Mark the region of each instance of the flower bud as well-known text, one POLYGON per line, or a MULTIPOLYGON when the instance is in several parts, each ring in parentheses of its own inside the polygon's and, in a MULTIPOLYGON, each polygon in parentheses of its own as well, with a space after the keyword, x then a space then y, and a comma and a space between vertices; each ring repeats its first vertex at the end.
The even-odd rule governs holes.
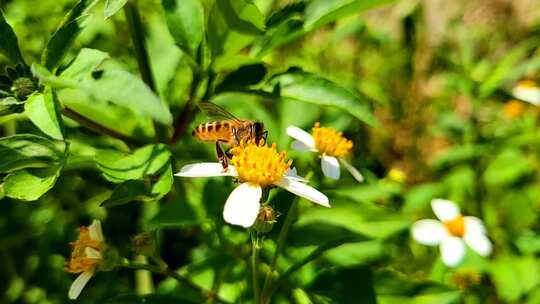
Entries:
POLYGON ((271 231, 276 220, 277 216, 276 217, 276 212, 272 207, 268 206, 262 206, 259 211, 256 221, 253 227, 257 232, 262 233, 267 233, 271 231))
POLYGON ((11 89, 13 93, 18 100, 24 100, 32 93, 37 89, 36 86, 32 80, 32 79, 25 77, 20 77, 22 78, 17 78, 13 83, 11 89))

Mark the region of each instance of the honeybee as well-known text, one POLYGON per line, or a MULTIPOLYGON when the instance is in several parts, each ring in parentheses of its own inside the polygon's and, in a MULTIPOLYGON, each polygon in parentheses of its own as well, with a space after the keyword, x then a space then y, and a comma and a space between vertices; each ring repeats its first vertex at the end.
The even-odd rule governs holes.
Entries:
POLYGON ((258 143, 262 140, 266 141, 267 133, 264 129, 264 124, 261 122, 237 118, 226 110, 210 102, 202 102, 198 104, 201 111, 213 121, 200 124, 192 131, 192 135, 196 138, 202 141, 215 142, 217 156, 225 171, 228 167, 228 159, 232 157, 228 153, 231 148, 240 145, 241 141, 248 141, 253 140, 258 143), (225 153, 220 144, 225 144, 229 146, 225 153))

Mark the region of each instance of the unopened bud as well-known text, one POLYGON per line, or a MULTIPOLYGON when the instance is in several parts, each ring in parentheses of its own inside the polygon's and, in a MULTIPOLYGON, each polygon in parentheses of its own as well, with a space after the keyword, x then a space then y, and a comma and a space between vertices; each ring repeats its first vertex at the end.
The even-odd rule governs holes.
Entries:
POLYGON ((259 211, 256 221, 254 225, 254 229, 258 232, 263 233, 267 233, 271 231, 276 220, 277 216, 276 217, 276 212, 272 207, 268 206, 262 206, 259 211))
POLYGON ((17 78, 13 83, 11 89, 15 96, 18 100, 24 100, 37 89, 36 86, 32 80, 32 79, 25 77, 20 77, 22 78, 17 78))

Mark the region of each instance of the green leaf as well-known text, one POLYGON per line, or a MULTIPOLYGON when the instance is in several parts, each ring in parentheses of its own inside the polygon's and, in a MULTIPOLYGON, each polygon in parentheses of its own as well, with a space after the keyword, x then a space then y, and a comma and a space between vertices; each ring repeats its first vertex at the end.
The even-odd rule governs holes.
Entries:
POLYGON ((303 21, 297 18, 291 18, 265 32, 265 34, 257 39, 254 43, 251 53, 256 56, 262 56, 283 45, 290 43, 306 34, 306 33, 303 27, 303 21))
POLYGON ((334 106, 348 113, 371 126, 377 126, 378 122, 372 113, 367 102, 358 96, 335 83, 310 73, 302 72, 292 72, 279 75, 273 78, 270 82, 271 86, 277 90, 281 97, 326 106, 334 106))
POLYGON ((223 0, 214 2, 208 18, 208 41, 213 57, 216 58, 228 54, 233 54, 239 51, 253 41, 256 35, 261 34, 264 29, 264 17, 258 9, 256 5, 247 0, 223 0))
POLYGON ((94 78, 81 81, 80 88, 86 91, 96 98, 103 101, 108 101, 128 108, 141 116, 152 118, 164 124, 171 124, 172 120, 172 116, 168 109, 158 96, 154 94, 150 88, 138 77, 125 71, 119 70, 107 70, 94 73, 94 78))
POLYGON ((531 291, 536 285, 540 283, 540 266, 534 257, 524 257, 502 256, 492 263, 490 271, 495 284, 498 296, 503 300, 511 302, 519 300, 524 295, 531 291))
POLYGON ((258 83, 263 80, 265 76, 267 71, 265 65, 261 63, 256 63, 242 66, 236 70, 227 75, 223 81, 215 88, 216 93, 226 91, 230 91, 239 90, 258 83))
POLYGON ((503 152, 495 157, 486 170, 483 175, 483 178, 487 185, 494 187, 506 186, 518 181, 523 177, 529 174, 533 173, 533 168, 528 160, 517 150, 510 149, 503 152))
POLYGON ((98 1, 94 0, 79 0, 66 16, 64 18, 58 28, 52 35, 47 44, 47 45, 42 54, 42 63, 50 72, 60 65, 61 61, 75 40, 77 36, 82 30, 84 22, 87 19, 86 12, 98 1))
POLYGON ((105 178, 113 182, 117 183, 129 180, 139 180, 157 173, 169 161, 171 154, 166 145, 161 144, 149 145, 138 149, 131 153, 125 153, 114 150, 105 150, 99 151, 95 158, 98 168, 102 171, 105 178))
POLYGON ((53 187, 60 173, 61 165, 57 165, 52 167, 37 169, 24 169, 13 172, 7 175, 4 179, 3 188, 6 196, 12 198, 27 201, 33 201, 38 199, 53 187))
POLYGON ((89 67, 96 66, 104 56, 95 53, 96 56, 86 62, 82 62, 69 71, 66 76, 55 77, 43 67, 37 64, 32 64, 32 71, 35 76, 39 78, 42 83, 57 88, 68 88, 77 89, 83 91, 102 103, 106 103, 111 102, 120 106, 126 107, 142 117, 151 118, 164 124, 171 124, 172 120, 172 116, 168 108, 152 90, 138 77, 125 71, 119 70, 95 70, 84 77, 83 67, 89 67))
POLYGON ((5 19, 3 12, 0 9, 0 51, 12 64, 25 63, 18 45, 18 40, 13 30, 10 26, 5 19))
POLYGON ((0 163, 0 172, 4 173, 23 168, 38 167, 46 167, 59 160, 63 154, 62 149, 64 144, 55 142, 46 138, 30 134, 21 134, 8 137, 0 138, 0 159, 3 159, 0 163))
POLYGON ((129 0, 106 0, 104 10, 104 18, 106 19, 112 16, 118 12, 127 2, 129 0))
POLYGON ((377 6, 393 2, 395 0, 312 0, 307 6, 305 12, 305 21, 304 28, 309 31, 349 15, 358 13, 377 6))
POLYGON ((34 94, 29 97, 25 104, 25 113, 34 124, 42 131, 46 134, 57 140, 63 140, 64 138, 58 109, 52 89, 48 86, 43 93, 34 94))
POLYGON ((385 239, 393 236, 404 231, 408 228, 410 223, 392 212, 383 209, 369 204, 360 204, 347 201, 332 199, 332 208, 328 209, 318 208, 311 208, 303 213, 296 224, 297 228, 310 224, 312 225, 319 224, 323 227, 327 225, 331 225, 344 228, 350 231, 370 238, 385 239))
POLYGON ((327 251, 324 255, 326 259, 336 266, 349 267, 368 264, 379 260, 386 255, 384 244, 380 241, 376 240, 374 241, 347 243, 339 246, 327 251))
POLYGON ((140 201, 147 202, 158 201, 168 193, 172 187, 173 181, 172 167, 169 163, 162 172, 156 182, 152 184, 149 180, 129 180, 116 186, 110 197, 101 203, 101 206, 106 207, 116 206, 128 203, 134 201, 140 201))
POLYGON ((165 11, 165 16, 168 27, 177 45, 186 53, 194 57, 196 56, 197 50, 204 37, 204 9, 199 0, 162 0, 162 5, 165 11))
POLYGON ((109 55, 106 53, 95 49, 83 48, 76 57, 65 70, 62 71, 60 75, 63 79, 68 79, 76 81, 81 81, 89 75, 99 67, 105 60, 109 58, 109 55))

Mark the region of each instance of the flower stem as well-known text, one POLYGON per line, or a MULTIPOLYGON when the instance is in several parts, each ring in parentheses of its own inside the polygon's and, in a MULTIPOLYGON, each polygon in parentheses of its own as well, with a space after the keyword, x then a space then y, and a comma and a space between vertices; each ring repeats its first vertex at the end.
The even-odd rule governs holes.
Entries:
POLYGON ((282 227, 279 234, 277 242, 276 250, 274 254, 268 271, 265 278, 260 303, 265 304, 269 303, 271 298, 271 293, 272 277, 274 272, 276 268, 277 262, 279 255, 283 248, 289 231, 295 217, 294 215, 296 212, 296 206, 299 198, 295 198, 291 204, 288 211, 282 227))
MULTIPOLYGON (((136 1, 128 1, 123 8, 125 14, 133 44, 137 61, 140 74, 142 79, 154 93, 157 93, 157 89, 155 83, 150 64, 150 58, 145 45, 144 30, 137 5, 136 1)), ((164 138, 166 131, 163 126, 155 122, 154 123, 154 127, 156 135, 156 140, 159 142, 164 142, 164 138)))
POLYGON ((259 248, 257 232, 251 229, 250 233, 252 245, 251 265, 252 275, 252 282, 253 290, 254 304, 258 304, 260 300, 260 289, 258 277, 258 272, 259 252, 259 248))
POLYGON ((215 293, 209 290, 207 290, 194 283, 186 277, 178 273, 166 266, 165 267, 161 267, 153 265, 137 263, 128 262, 119 266, 121 267, 138 270, 145 270, 149 271, 153 273, 159 274, 170 277, 174 279, 188 287, 197 292, 204 298, 208 300, 213 300, 218 303, 229 303, 222 299, 215 293))
POLYGON ((110 129, 102 125, 95 121, 88 118, 69 108, 64 106, 61 110, 61 113, 66 116, 84 126, 95 131, 123 141, 128 144, 137 146, 142 145, 145 143, 136 139, 122 134, 112 129, 110 129))

